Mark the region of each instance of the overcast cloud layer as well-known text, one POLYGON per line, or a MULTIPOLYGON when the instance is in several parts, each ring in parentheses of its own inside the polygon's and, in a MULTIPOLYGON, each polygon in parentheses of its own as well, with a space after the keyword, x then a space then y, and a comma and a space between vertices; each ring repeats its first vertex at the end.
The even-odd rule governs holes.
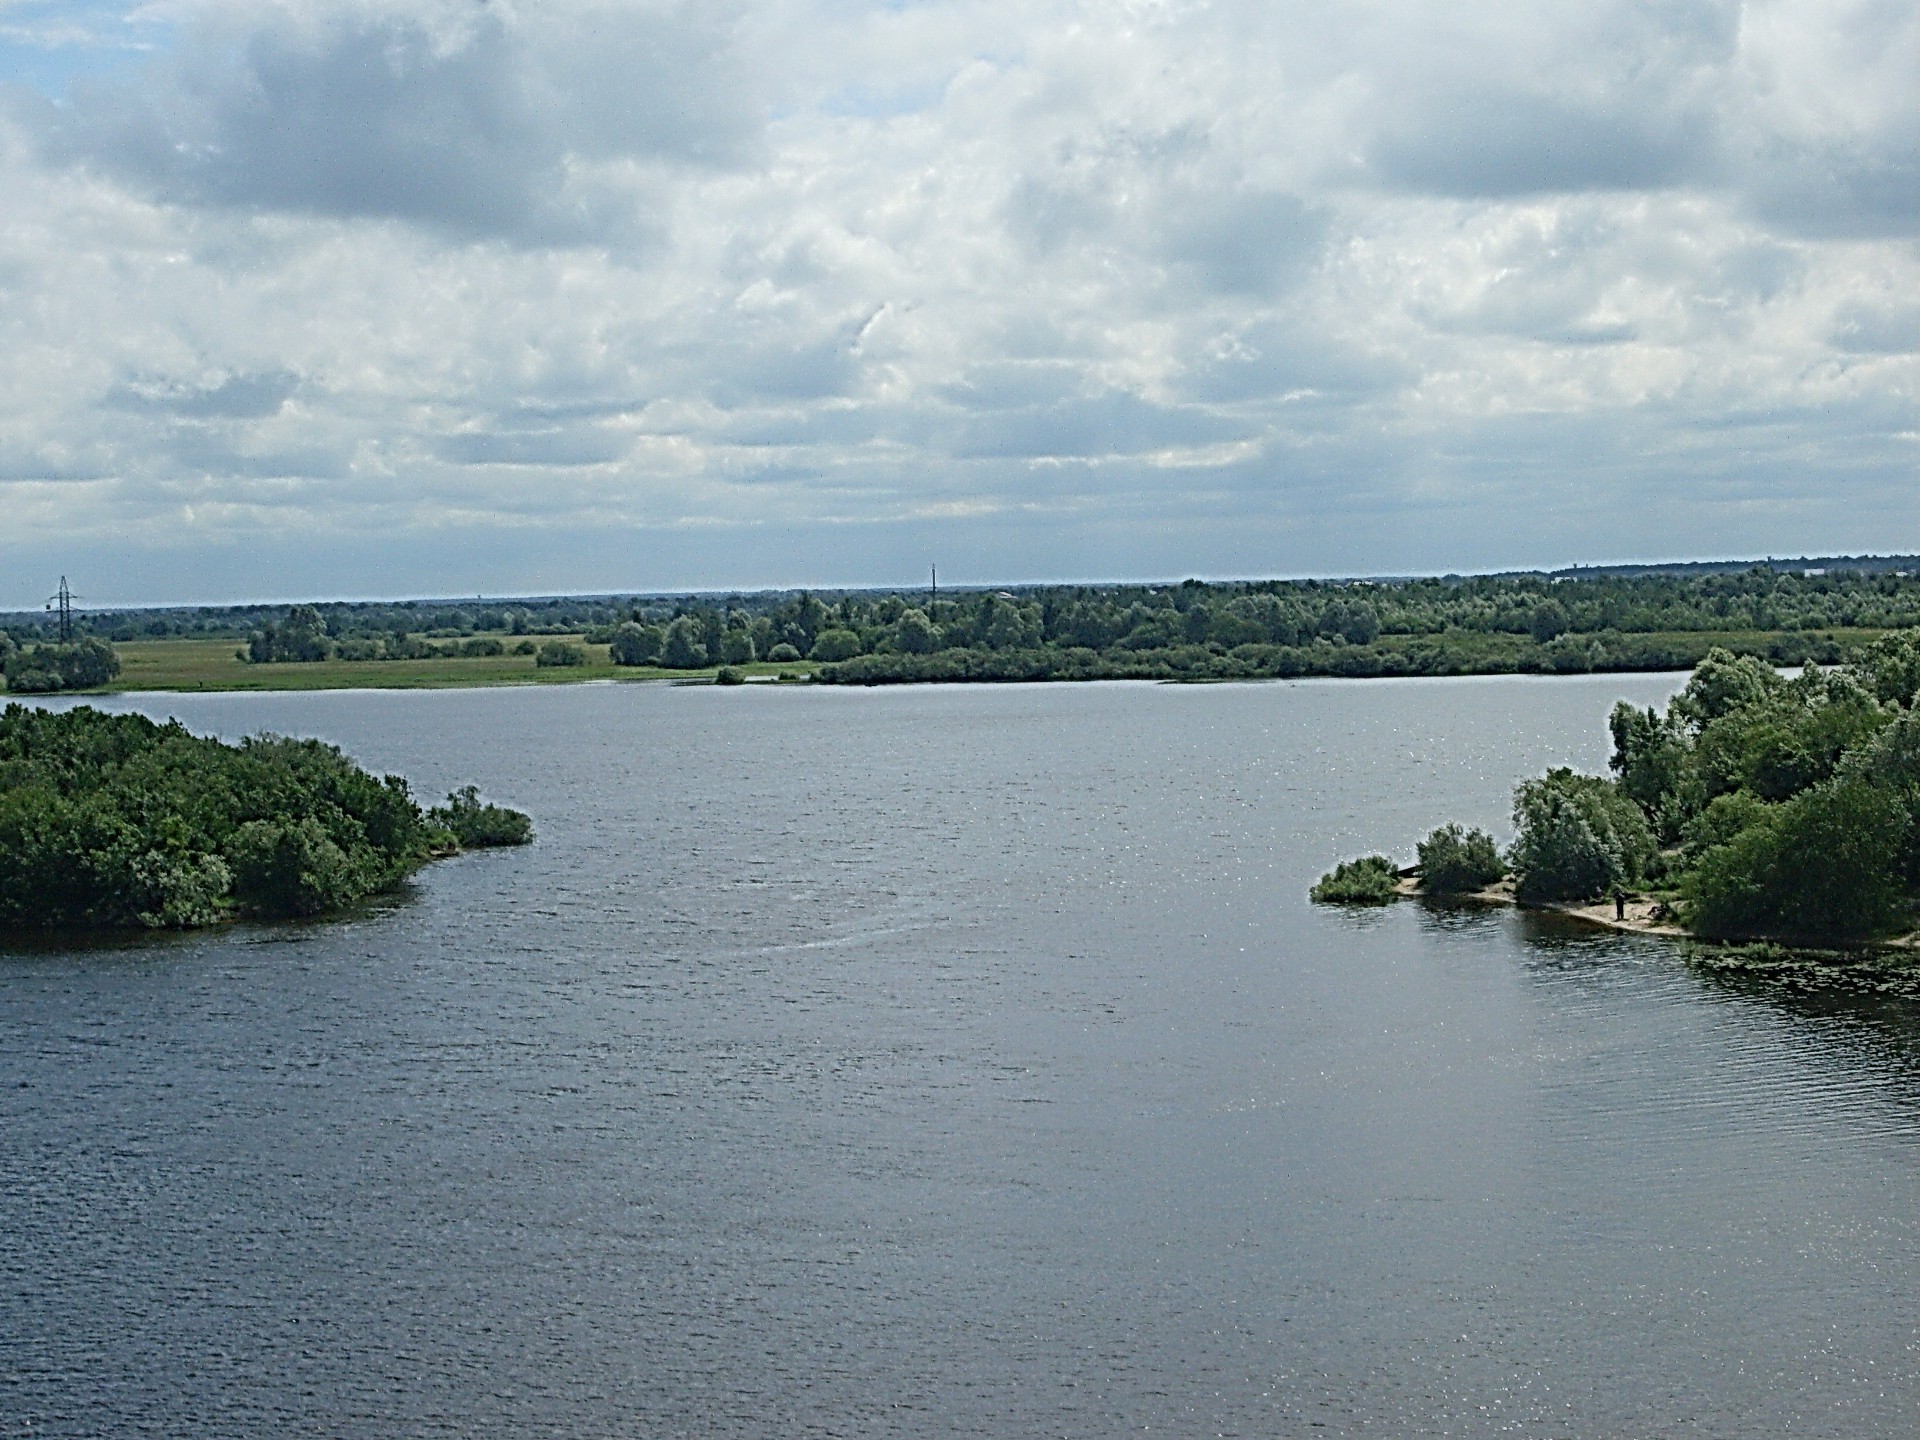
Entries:
POLYGON ((0 605, 36 604, 63 571, 96 602, 906 582, 936 561, 951 580, 1442 571, 1622 559, 1920 549, 1914 394, 1920 299, 1920 4, 1904 0, 1571 0, 1553 5, 1030 0, 444 3, 439 0, 160 0, 144 5, 0 0, 0 605))

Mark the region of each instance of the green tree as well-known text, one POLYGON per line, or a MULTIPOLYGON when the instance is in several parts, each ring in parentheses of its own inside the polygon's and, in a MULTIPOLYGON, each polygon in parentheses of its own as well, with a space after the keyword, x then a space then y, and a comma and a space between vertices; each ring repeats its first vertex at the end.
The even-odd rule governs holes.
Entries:
POLYGON ((843 628, 829 628, 821 631, 814 643, 810 658, 825 662, 843 661, 863 652, 864 648, 857 633, 843 628))
POLYGON ((630 621, 626 621, 617 626, 609 643, 610 656, 613 663, 622 666, 639 666, 651 664, 660 657, 664 636, 659 628, 630 621))
POLYGON ((939 630, 931 623, 926 613, 915 607, 910 607, 902 612, 895 623, 894 643, 898 650, 906 654, 919 655, 929 654, 940 647, 941 637, 939 630))
POLYGON ((665 668, 686 669, 700 668, 708 664, 708 655, 698 623, 688 616, 681 616, 673 620, 667 627, 660 656, 660 662, 665 668))
POLYGON ((1900 922, 1905 906, 1896 872, 1910 821, 1899 800, 1860 778, 1827 782, 1767 811, 1728 842, 1708 849, 1682 883, 1689 927, 1710 938, 1781 936, 1817 940, 1855 940, 1886 932, 1900 922))
POLYGON ((756 657, 754 642, 751 634, 746 628, 728 629, 721 640, 720 657, 727 665, 738 666, 752 663, 756 657))
POLYGON ((1652 833, 1640 808, 1606 781, 1561 768, 1517 788, 1514 805, 1516 837, 1509 859, 1516 878, 1516 893, 1522 901, 1594 899, 1617 887, 1638 883, 1657 851, 1652 833))

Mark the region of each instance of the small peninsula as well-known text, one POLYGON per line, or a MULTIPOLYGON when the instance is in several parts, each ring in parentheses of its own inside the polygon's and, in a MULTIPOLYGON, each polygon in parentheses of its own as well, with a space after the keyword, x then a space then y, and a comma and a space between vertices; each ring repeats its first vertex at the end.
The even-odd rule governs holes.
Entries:
POLYGON ((241 917, 271 920, 324 915, 396 886, 423 863, 470 848, 528 843, 533 835, 528 816, 482 801, 473 786, 453 792, 443 806, 422 810, 401 776, 371 776, 334 745, 264 734, 232 745, 136 715, 112 715, 84 706, 59 713, 10 703, 0 715, 0 933, 201 928, 241 917))
POLYGON ((1562 910, 1623 928, 1723 942, 1771 942, 1795 946, 1911 946, 1920 911, 1920 634, 1887 635, 1836 670, 1812 666, 1790 679, 1755 658, 1717 649, 1708 654, 1664 712, 1619 703, 1611 714, 1611 777, 1587 776, 1562 768, 1518 786, 1514 800, 1515 841, 1503 854, 1485 833, 1444 826, 1419 844, 1416 864, 1403 869, 1381 854, 1344 862, 1313 887, 1314 901, 1380 905, 1404 894, 1497 901, 1562 910))

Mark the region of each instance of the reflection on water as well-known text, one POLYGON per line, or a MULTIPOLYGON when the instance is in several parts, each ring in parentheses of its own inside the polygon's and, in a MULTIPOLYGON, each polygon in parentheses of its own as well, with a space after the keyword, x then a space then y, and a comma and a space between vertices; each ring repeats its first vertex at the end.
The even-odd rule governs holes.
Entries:
POLYGON ((1147 1427, 1184 1434, 1905 1435, 1920 1402, 1914 1295, 1920 1292, 1920 1024, 1910 1004, 1760 994, 1691 972, 1664 943, 1500 911, 1403 905, 1357 915, 1307 906, 1306 887, 1336 857, 1409 844, 1447 818, 1501 829, 1513 781, 1554 762, 1600 768, 1611 701, 1659 702, 1674 677, 1194 687, 1105 685, 870 692, 642 687, 376 695, 154 697, 123 702, 231 736, 262 729, 321 734, 433 798, 466 779, 536 817, 536 846, 432 866, 410 896, 331 924, 0 954, 0 1434, 1109 1434, 1147 1427))

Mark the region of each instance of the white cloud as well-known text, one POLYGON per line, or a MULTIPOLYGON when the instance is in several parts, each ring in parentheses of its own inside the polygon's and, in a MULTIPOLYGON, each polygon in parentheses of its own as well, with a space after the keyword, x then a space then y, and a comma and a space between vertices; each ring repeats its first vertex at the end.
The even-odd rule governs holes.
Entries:
MULTIPOLYGON (((10 94, 0 113, 0 500, 27 565, 79 551, 141 575, 141 554, 206 555, 171 594, 237 593, 236 554, 332 553, 346 590, 553 588, 890 579, 917 572, 927 548, 968 547, 982 578, 1146 565, 1155 573, 1438 569, 1656 554, 1882 548, 1913 522, 1916 71, 1920 26, 1913 4, 1598 0, 1554 7, 1148 3, 694 4, 175 3, 141 11, 161 47, 145 63, 10 94)), ((66 45, 121 18, 84 5, 14 44, 66 45)))

